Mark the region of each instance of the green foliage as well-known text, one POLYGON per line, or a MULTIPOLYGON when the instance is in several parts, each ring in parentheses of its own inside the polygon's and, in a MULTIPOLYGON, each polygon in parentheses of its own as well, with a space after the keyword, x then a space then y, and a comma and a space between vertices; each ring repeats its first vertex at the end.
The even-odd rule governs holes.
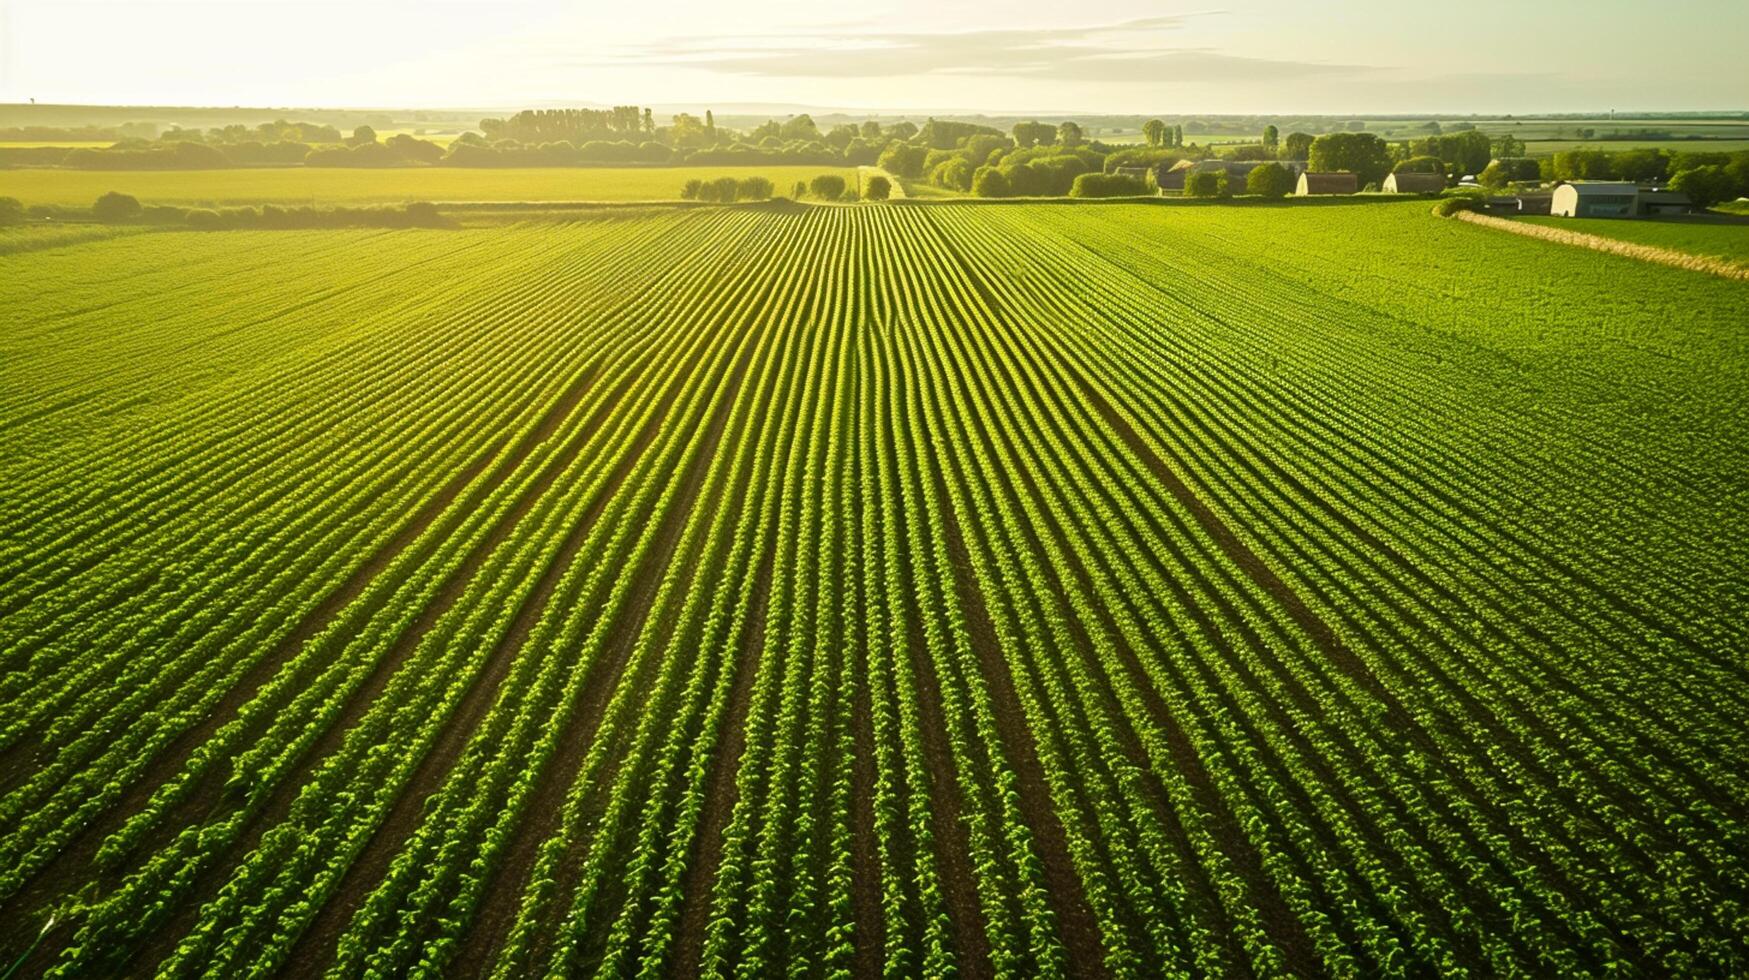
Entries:
POLYGON ((1391 169, 1391 173, 1418 173, 1446 175, 1446 163, 1436 156, 1416 156, 1397 163, 1391 169))
POLYGON ((1718 203, 1735 198, 1743 193, 1743 189, 1725 168, 1717 165, 1709 165, 1681 171, 1670 180, 1670 189, 1687 195, 1694 206, 1701 208, 1709 208, 1718 203))
POLYGON ((1351 172, 1356 174, 1362 184, 1377 183, 1388 174, 1391 164, 1389 150, 1384 141, 1375 134, 1353 132, 1324 134, 1311 142, 1308 159, 1310 171, 1319 172, 1351 172))
POLYGON ((1278 163, 1270 162, 1252 169, 1246 177, 1246 193, 1271 198, 1282 198, 1293 192, 1296 185, 1296 175, 1278 163))
POLYGON ((1493 189, 1500 189, 1513 182, 1534 182, 1541 179, 1541 169, 1537 160, 1519 157, 1498 159, 1491 162, 1478 176, 1478 180, 1483 186, 1493 189))
POLYGON ((1310 134, 1296 131, 1288 134, 1283 142, 1281 150, 1281 157, 1286 160, 1303 162, 1309 160, 1310 150, 1315 138, 1310 134))
POLYGON ((1151 119, 1143 124, 1143 133, 1146 144, 1150 147, 1162 147, 1166 145, 1167 125, 1159 119, 1151 119))
POLYGON ((1091 172, 1078 174, 1074 179, 1068 196, 1084 198, 1101 198, 1139 196, 1149 194, 1149 189, 1143 179, 1125 175, 1091 172))
POLYGON ((140 203, 134 196, 111 191, 97 198, 91 209, 91 213, 96 220, 110 223, 131 221, 140 217, 142 209, 140 203))
POLYGON ((1057 127, 1035 121, 1015 123, 1012 128, 1011 133, 1016 146, 1023 149, 1052 143, 1058 135, 1057 127))
POLYGON ((843 176, 835 174, 822 174, 811 179, 808 185, 809 195, 824 200, 838 200, 844 196, 847 184, 843 176))
POLYGON ((1187 196, 1199 198, 1227 197, 1230 192, 1228 176, 1223 170, 1194 171, 1186 176, 1184 192, 1187 196))
POLYGON ((863 192, 863 198, 872 201, 885 201, 891 196, 891 183, 887 177, 879 175, 875 175, 868 178, 864 185, 863 192))
POLYGON ((975 196, 987 198, 1000 198, 1012 196, 1013 192, 1006 174, 997 167, 986 166, 980 168, 975 172, 971 190, 975 196))
POLYGON ((25 221, 25 211, 23 205, 17 198, 0 196, 0 226, 5 226, 21 224, 25 221))

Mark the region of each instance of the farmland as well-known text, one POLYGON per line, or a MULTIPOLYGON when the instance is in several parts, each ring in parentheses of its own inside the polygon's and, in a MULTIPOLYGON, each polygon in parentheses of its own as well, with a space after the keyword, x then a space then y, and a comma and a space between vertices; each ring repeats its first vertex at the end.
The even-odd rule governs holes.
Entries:
POLYGON ((1717 217, 1627 221, 1604 218, 1566 218, 1546 216, 1528 216, 1517 220, 1685 252, 1694 255, 1719 258, 1749 264, 1749 221, 1721 219, 1717 217))
MULTIPOLYGON (((496 228, 221 232, 20 229, 0 241, 0 900, 0 963, 24 954, 28 975, 817 976, 1727 976, 1749 972, 1749 620, 1749 352, 1743 284, 1440 220, 1417 202, 1317 207, 931 206, 652 209, 496 228)), ((158 200, 206 201, 217 173, 53 174, 158 200)), ((234 178, 321 181, 350 202, 444 173, 295 170, 234 178)), ((473 171, 466 194, 421 188, 404 196, 526 199, 542 173, 473 171)))
POLYGON ((129 194, 148 204, 221 205, 265 203, 347 205, 425 201, 629 201, 678 199, 686 180, 763 175, 781 190, 824 173, 834 173, 854 181, 854 168, 822 166, 765 166, 761 167, 571 167, 503 169, 421 168, 372 169, 300 167, 149 171, 83 171, 45 168, 0 170, 0 195, 16 197, 30 204, 84 206, 110 190, 129 194))

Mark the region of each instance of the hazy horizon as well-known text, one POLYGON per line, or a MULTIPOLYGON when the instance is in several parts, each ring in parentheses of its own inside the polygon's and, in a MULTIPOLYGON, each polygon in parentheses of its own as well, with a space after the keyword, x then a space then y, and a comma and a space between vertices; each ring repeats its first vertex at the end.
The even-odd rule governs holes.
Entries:
POLYGON ((8 0, 0 4, 0 101, 68 104, 453 109, 575 103, 685 105, 752 103, 861 112, 1278 114, 1511 113, 1730 111, 1749 105, 1749 77, 1737 48, 1749 29, 1749 5, 1703 0, 1666 5, 1656 22, 1620 1, 1528 9, 1482 0, 1457 16, 1372 4, 1305 5, 1279 0, 1248 0, 1216 8, 1163 10, 1130 0, 1104 0, 1072 9, 1032 2, 976 12, 902 0, 847 21, 788 0, 730 7, 683 0, 652 10, 591 10, 555 0, 413 3, 404 0, 298 3, 287 0, 97 2, 93 0, 8 0))

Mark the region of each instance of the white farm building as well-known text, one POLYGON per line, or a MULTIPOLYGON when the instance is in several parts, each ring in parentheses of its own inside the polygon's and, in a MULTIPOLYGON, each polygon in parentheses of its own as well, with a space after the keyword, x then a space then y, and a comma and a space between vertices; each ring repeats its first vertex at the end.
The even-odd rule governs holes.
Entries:
POLYGON ((1560 184, 1554 189, 1550 213, 1556 216, 1573 217, 1626 217, 1685 213, 1691 210, 1691 203, 1685 194, 1659 189, 1644 189, 1633 183, 1617 182, 1579 182, 1560 184))

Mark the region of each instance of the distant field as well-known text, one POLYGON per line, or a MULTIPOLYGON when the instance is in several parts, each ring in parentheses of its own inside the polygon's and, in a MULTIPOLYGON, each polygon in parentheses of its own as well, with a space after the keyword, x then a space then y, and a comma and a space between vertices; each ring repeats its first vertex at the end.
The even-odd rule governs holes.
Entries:
POLYGON ((1559 152, 1578 149, 1618 152, 1631 149, 1643 148, 1666 149, 1675 152, 1734 152, 1749 149, 1749 138, 1730 138, 1710 139, 1702 140, 1660 140, 1656 139, 1638 140, 1537 140, 1527 141, 1526 151, 1529 156, 1547 156, 1559 152))
POLYGON ((0 149, 28 149, 45 147, 84 148, 105 148, 113 145, 117 141, 111 140, 79 141, 75 140, 48 140, 46 141, 10 141, 0 142, 0 149))
POLYGON ((1749 223, 1708 222, 1703 220, 1627 220, 1603 218, 1574 219, 1545 216, 1519 218, 1519 220, 1646 245, 1672 249, 1693 254, 1749 263, 1749 223))
POLYGON ((147 204, 212 205, 271 203, 290 204, 356 204, 416 201, 543 201, 566 200, 623 201, 678 199, 687 179, 763 174, 781 190, 826 172, 854 181, 854 169, 823 166, 755 167, 454 169, 450 168, 401 168, 387 169, 259 168, 195 171, 83 171, 48 169, 0 170, 0 195, 16 197, 28 204, 86 205, 110 190, 131 194, 147 204))

